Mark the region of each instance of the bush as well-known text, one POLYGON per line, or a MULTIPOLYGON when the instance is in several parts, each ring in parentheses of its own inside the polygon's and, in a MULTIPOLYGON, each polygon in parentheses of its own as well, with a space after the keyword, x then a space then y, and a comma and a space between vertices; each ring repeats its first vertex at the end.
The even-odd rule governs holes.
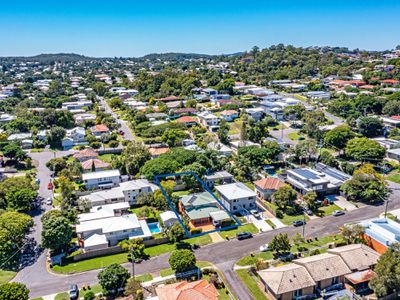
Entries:
POLYGON ((284 212, 283 214, 282 210, 276 210, 276 217, 280 219, 284 217, 284 212))
POLYGON ((79 249, 71 253, 68 257, 74 257, 75 256, 83 253, 83 249, 79 249))
POLYGON ((96 141, 91 143, 90 144, 91 148, 95 149, 99 149, 101 147, 101 143, 96 141))
POLYGON ((320 254, 320 250, 319 249, 315 249, 311 251, 310 252, 310 256, 316 255, 320 254))
POLYGON ((193 228, 195 229, 191 229, 190 232, 192 235, 202 233, 202 229, 200 228, 193 228))
POLYGON ((108 145, 110 148, 117 148, 119 146, 119 142, 115 140, 111 140, 108 145))
POLYGON ((93 291, 88 291, 84 296, 84 300, 91 300, 95 299, 95 295, 93 291))

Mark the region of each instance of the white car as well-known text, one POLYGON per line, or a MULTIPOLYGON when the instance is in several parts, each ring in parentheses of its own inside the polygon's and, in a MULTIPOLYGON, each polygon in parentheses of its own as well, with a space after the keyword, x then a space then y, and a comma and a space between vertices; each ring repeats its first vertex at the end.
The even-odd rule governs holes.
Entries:
POLYGON ((260 252, 264 252, 269 251, 269 245, 267 244, 263 244, 265 245, 260 246, 260 252))
POLYGON ((46 201, 47 206, 48 205, 52 205, 52 198, 47 198, 46 201))

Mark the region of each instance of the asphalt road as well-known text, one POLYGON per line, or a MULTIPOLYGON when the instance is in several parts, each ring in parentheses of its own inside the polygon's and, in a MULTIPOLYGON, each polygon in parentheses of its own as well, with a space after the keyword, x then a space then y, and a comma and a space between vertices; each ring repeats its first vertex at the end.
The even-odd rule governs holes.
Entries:
MULTIPOLYGON (((204 246, 195 251, 198 260, 210 261, 216 265, 224 274, 233 291, 240 300, 248 300, 252 299, 248 290, 241 282, 233 270, 233 266, 237 260, 258 250, 261 245, 267 243, 278 233, 286 233, 291 237, 297 232, 301 232, 303 228, 287 227, 255 235, 252 239, 240 241, 236 240, 232 240, 204 246)), ((45 257, 41 256, 36 264, 26 268, 17 274, 14 280, 26 284, 31 291, 30 297, 36 297, 55 293, 67 290, 69 285, 75 283, 80 285, 87 284, 94 285, 97 281, 97 275, 100 270, 95 270, 73 275, 60 275, 47 272, 46 266, 45 257)), ((340 226, 346 223, 355 222, 375 217, 384 211, 384 205, 377 206, 368 206, 349 212, 342 216, 338 217, 331 216, 309 221, 305 231, 307 237, 316 237, 338 232, 340 226)), ((169 254, 165 254, 136 265, 136 274, 142 274, 156 272, 162 269, 169 267, 168 260, 169 254)), ((400 208, 399 191, 394 191, 389 202, 389 210, 400 208)), ((123 265, 130 270, 130 264, 123 265)))

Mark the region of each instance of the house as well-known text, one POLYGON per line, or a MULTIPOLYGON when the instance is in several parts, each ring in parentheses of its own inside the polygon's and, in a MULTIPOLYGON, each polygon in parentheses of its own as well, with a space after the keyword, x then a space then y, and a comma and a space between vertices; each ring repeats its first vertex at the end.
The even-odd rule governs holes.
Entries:
POLYGON ((400 161, 400 148, 395 148, 397 149, 390 149, 386 151, 387 155, 388 158, 393 159, 399 161, 400 161))
POLYGON ((169 228, 178 221, 178 217, 177 216, 174 212, 170 211, 165 211, 160 214, 160 218, 162 221, 165 227, 169 228))
POLYGON ((351 176, 336 169, 321 163, 317 163, 314 169, 308 168, 302 168, 290 170, 287 171, 287 176, 286 181, 293 186, 293 188, 303 194, 311 191, 315 192, 320 195, 326 195, 338 193, 341 185, 348 180, 351 179, 351 176))
POLYGON ((66 135, 64 139, 62 141, 62 145, 64 149, 68 149, 71 148, 76 145, 82 145, 87 144, 86 140, 85 139, 85 129, 82 127, 76 127, 74 128, 66 131, 66 135))
POLYGON ((219 128, 218 123, 219 125, 219 121, 218 117, 208 111, 205 111, 200 113, 199 112, 198 116, 200 120, 201 121, 199 122, 211 130, 209 131, 215 131, 219 128))
POLYGON ((218 185, 232 183, 234 180, 234 176, 226 171, 220 171, 209 175, 205 175, 204 178, 204 183, 208 186, 206 187, 213 188, 217 182, 218 185))
POLYGON ((73 102, 66 102, 62 103, 62 105, 61 109, 71 111, 76 110, 80 110, 84 108, 90 108, 93 103, 91 102, 93 101, 75 101, 73 102))
POLYGON ((120 203, 107 204, 105 205, 95 206, 91 208, 89 213, 83 213, 78 215, 77 217, 79 222, 82 222, 94 220, 107 218, 112 217, 124 215, 129 213, 128 208, 129 210, 130 206, 128 202, 118 202, 120 203))
POLYGON ((6 113, 4 113, 0 115, 0 123, 4 123, 9 122, 15 119, 16 119, 16 117, 6 113))
POLYGON ((187 107, 189 108, 181 108, 173 110, 173 114, 180 116, 185 115, 193 115, 198 112, 197 111, 195 108, 187 107))
POLYGON ((80 125, 84 123, 86 121, 93 121, 93 123, 96 119, 96 115, 88 113, 78 113, 80 114, 75 114, 73 117, 75 121, 75 123, 80 125))
POLYGON ((230 142, 230 144, 235 151, 242 147, 261 147, 261 145, 248 140, 244 141, 237 140, 235 141, 230 142))
POLYGON ((248 108, 244 110, 246 111, 246 112, 252 119, 257 122, 261 120, 264 116, 264 110, 261 108, 248 108))
POLYGON ((81 150, 73 155, 73 157, 81 162, 83 162, 87 160, 95 159, 98 157, 98 153, 94 150, 90 148, 86 148, 88 149, 81 150))
POLYGON ((272 194, 280 188, 284 186, 286 184, 279 179, 274 177, 267 177, 262 179, 261 179, 254 182, 255 190, 257 194, 257 197, 263 200, 269 200, 272 194))
POLYGON ((400 128, 400 116, 395 116, 387 117, 383 116, 379 118, 382 120, 382 121, 385 127, 387 127, 389 129, 396 128, 400 128))
POLYGON ((183 116, 177 119, 176 120, 177 123, 183 124, 189 127, 190 126, 198 125, 197 124, 197 120, 195 118, 188 116, 183 116))
POLYGON ((381 254, 385 252, 389 246, 395 243, 400 243, 400 224, 387 218, 377 218, 360 222, 360 225, 365 229, 364 238, 367 243, 367 245, 373 249, 377 252, 381 254))
POLYGON ((294 263, 290 263, 285 265, 277 267, 271 267, 267 269, 259 271, 258 272, 259 277, 265 288, 264 289, 267 294, 269 299, 282 300, 289 300, 296 299, 296 297, 307 296, 311 298, 315 298, 314 287, 315 289, 315 283, 305 267, 294 263))
POLYGON ((161 285, 156 288, 156 293, 159 300, 215 300, 219 299, 219 294, 217 290, 214 285, 209 283, 205 278, 200 280, 190 282, 184 281, 179 282, 165 285, 161 285))
POLYGON ((84 184, 87 189, 94 189, 101 188, 99 189, 109 188, 113 187, 117 185, 121 182, 121 176, 119 170, 114 169, 116 170, 111 170, 95 172, 86 173, 82 174, 82 179, 84 184))
POLYGON ((138 238, 147 239, 151 238, 151 232, 145 220, 139 220, 135 214, 129 214, 115 217, 111 217, 86 221, 80 223, 76 225, 76 230, 79 243, 82 244, 85 251, 98 250, 117 245, 122 240, 138 238))
POLYGON ((396 149, 400 148, 400 141, 392 139, 382 137, 379 137, 371 139, 374 140, 377 142, 387 150, 392 149, 396 149))
POLYGON ((156 102, 160 101, 161 102, 176 102, 178 101, 179 103, 181 99, 182 101, 182 98, 180 97, 174 96, 170 96, 168 97, 155 99, 156 102))
POLYGON ((218 193, 220 199, 226 208, 232 213, 236 213, 246 211, 257 208, 256 203, 256 193, 249 188, 241 182, 236 182, 234 183, 216 186, 215 187, 218 193))
POLYGON ((181 197, 179 204, 179 208, 180 212, 184 214, 188 217, 189 221, 189 225, 194 228, 219 223, 222 225, 221 223, 226 222, 231 220, 227 212, 221 209, 218 202, 211 193, 207 192, 203 192, 201 193, 191 194, 181 197))
POLYGON ((12 135, 8 136, 7 140, 10 141, 21 141, 27 139, 31 139, 32 135, 32 133, 16 133, 14 134, 10 134, 12 135))
POLYGON ((86 172, 87 171, 101 171, 110 168, 111 164, 103 161, 99 159, 95 158, 96 159, 91 159, 81 162, 82 169, 86 172))
POLYGON ((36 136, 39 141, 45 141, 47 137, 47 130, 42 130, 38 131, 38 132, 36 136))
POLYGON ((90 128, 90 129, 92 133, 95 137, 100 138, 104 135, 108 135, 111 134, 110 130, 106 125, 102 124, 98 124, 90 128))
POLYGON ((239 112, 235 110, 225 110, 221 112, 220 115, 224 120, 228 122, 232 122, 233 121, 239 117, 239 112))
POLYGON ((307 92, 306 95, 307 97, 313 100, 329 100, 331 96, 330 92, 322 91, 309 91, 311 92, 307 92))
POLYGON ((233 150, 229 147, 221 143, 217 142, 212 142, 207 145, 207 147, 208 149, 216 151, 220 154, 227 157, 231 156, 233 152, 233 150))
POLYGON ((120 185, 107 190, 98 191, 85 196, 79 197, 82 199, 86 199, 90 206, 95 206, 108 204, 120 202, 127 202, 131 204, 136 204, 136 199, 140 194, 153 192, 159 188, 157 186, 144 179, 139 179, 118 183, 120 185))

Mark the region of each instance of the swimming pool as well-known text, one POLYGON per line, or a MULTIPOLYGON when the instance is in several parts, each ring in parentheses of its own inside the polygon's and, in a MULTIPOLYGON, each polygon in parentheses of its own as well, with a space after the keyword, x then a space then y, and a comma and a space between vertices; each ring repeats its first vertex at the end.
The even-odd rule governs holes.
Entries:
POLYGON ((161 230, 160 226, 158 222, 154 222, 156 223, 148 223, 148 227, 149 227, 151 233, 153 234, 160 233, 161 231, 161 230))

